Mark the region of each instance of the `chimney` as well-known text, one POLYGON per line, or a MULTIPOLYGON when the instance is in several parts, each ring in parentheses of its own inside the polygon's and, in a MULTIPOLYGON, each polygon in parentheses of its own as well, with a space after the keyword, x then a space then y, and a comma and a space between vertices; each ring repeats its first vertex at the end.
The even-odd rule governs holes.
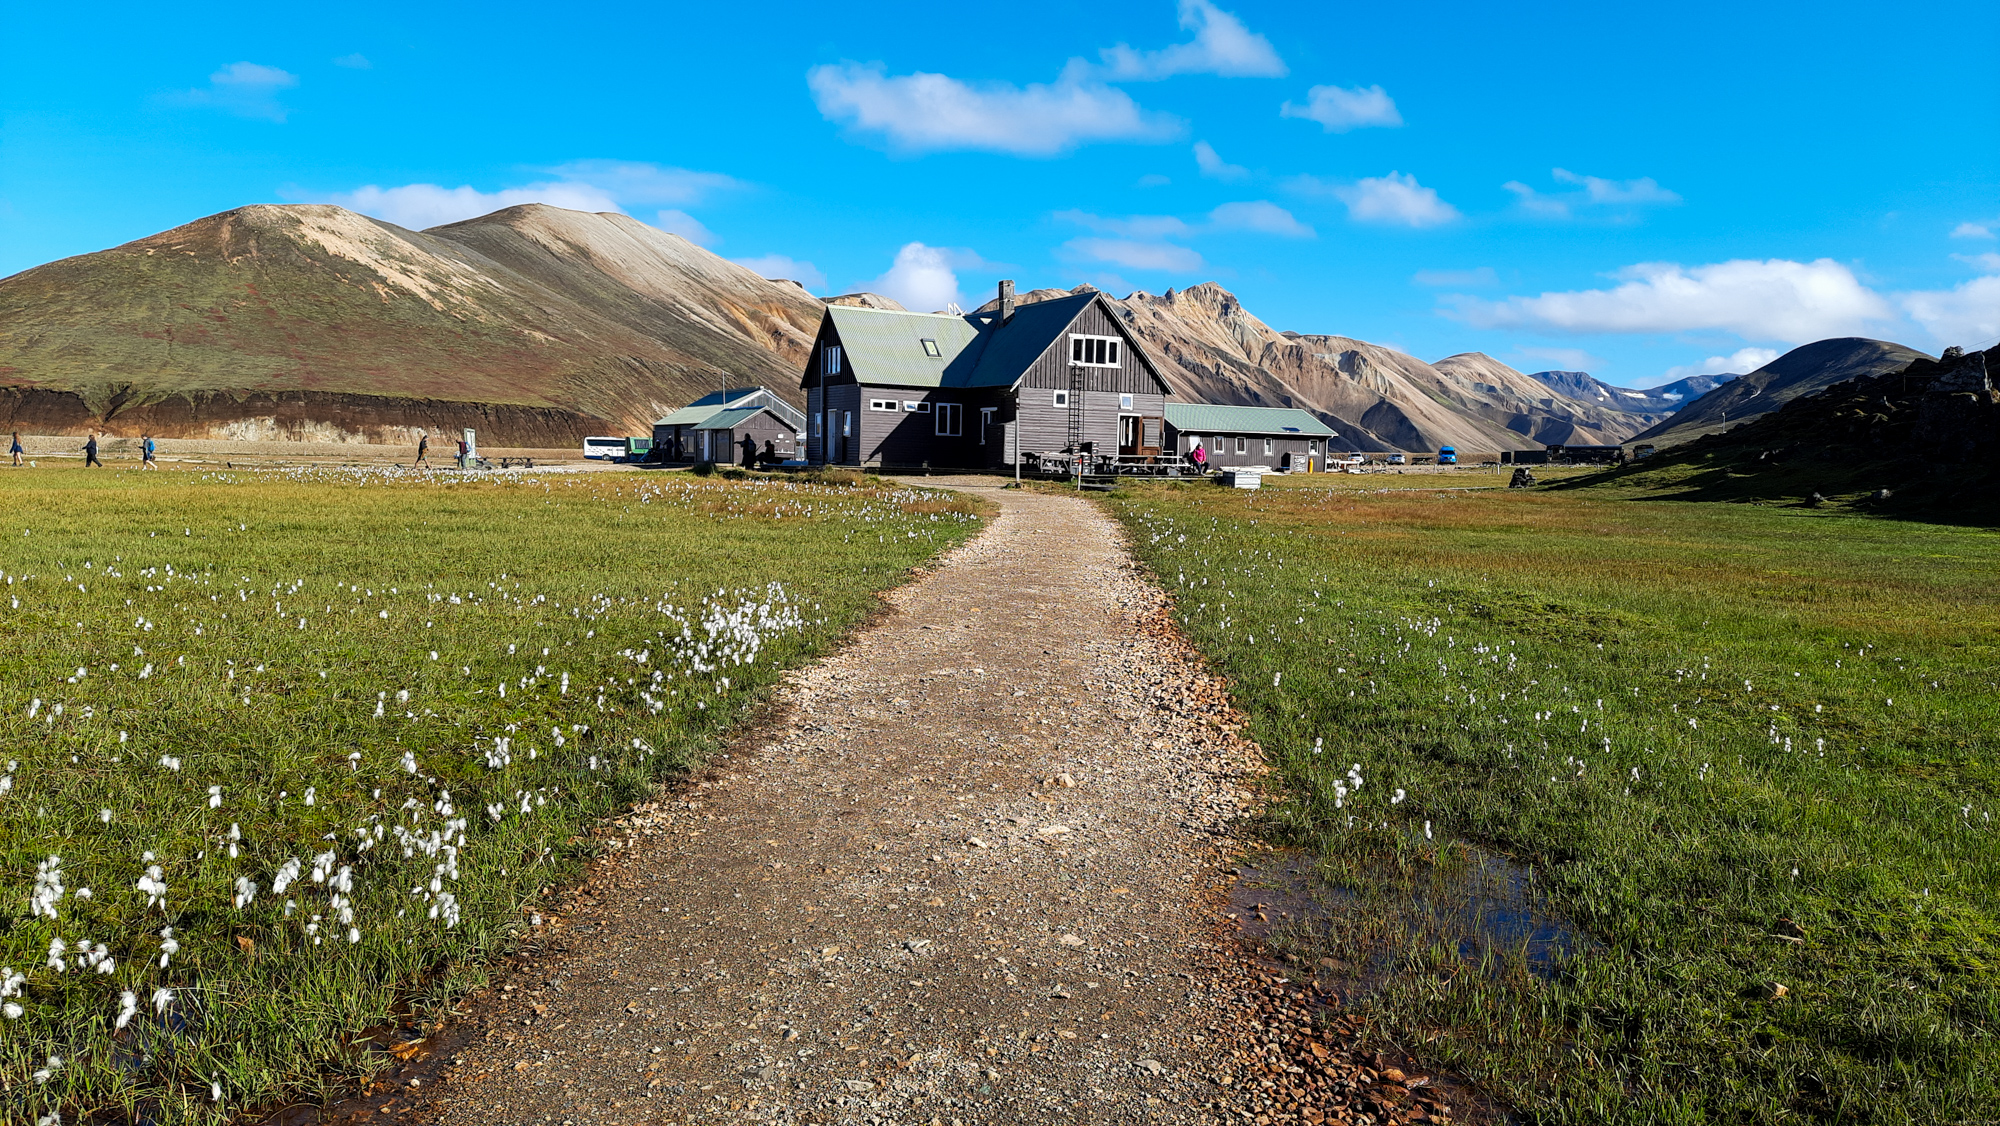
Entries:
POLYGON ((1014 291, 1014 282, 1010 279, 999 281, 998 292, 999 305, 997 324, 1004 324, 1010 320, 1014 313, 1015 304, 1014 291))

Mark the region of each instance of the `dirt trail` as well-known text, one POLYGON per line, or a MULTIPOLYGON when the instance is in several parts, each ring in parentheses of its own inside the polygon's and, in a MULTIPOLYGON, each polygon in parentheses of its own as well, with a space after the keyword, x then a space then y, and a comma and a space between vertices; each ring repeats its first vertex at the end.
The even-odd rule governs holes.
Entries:
POLYGON ((481 1007, 481 1027, 442 1075, 391 1104, 399 1120, 450 1123, 923 1123, 1184 1122, 1209 1120, 1219 1044, 1213 1027, 1241 980, 1209 903, 1228 826, 1253 800, 1240 780, 1255 771, 1254 750, 1222 729, 1227 698, 1165 622, 1162 596, 1139 577, 1115 524, 1093 506, 1071 498, 990 489, 1001 510, 990 528, 927 576, 889 596, 895 610, 837 654, 788 678, 775 721, 697 785, 638 811, 620 829, 625 848, 600 867, 575 910, 549 926, 540 961, 481 1007))

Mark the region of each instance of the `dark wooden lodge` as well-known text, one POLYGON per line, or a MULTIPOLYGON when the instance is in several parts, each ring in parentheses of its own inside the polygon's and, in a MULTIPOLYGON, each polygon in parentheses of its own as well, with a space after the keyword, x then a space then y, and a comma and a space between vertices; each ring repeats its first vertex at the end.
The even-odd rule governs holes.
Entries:
POLYGON ((1012 282, 1004 281, 995 310, 960 315, 887 311, 838 305, 827 307, 801 383, 807 394, 806 458, 813 463, 894 468, 928 467, 1003 470, 1062 462, 1087 448, 1094 467, 1113 461, 1136 466, 1172 457, 1165 438, 1166 381, 1100 295, 1088 292, 1016 307, 1012 282))

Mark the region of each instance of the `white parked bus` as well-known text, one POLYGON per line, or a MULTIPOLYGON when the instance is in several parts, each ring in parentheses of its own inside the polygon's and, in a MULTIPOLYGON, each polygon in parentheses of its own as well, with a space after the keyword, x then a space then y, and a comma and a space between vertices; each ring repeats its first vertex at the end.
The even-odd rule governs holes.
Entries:
POLYGON ((584 458, 615 460, 627 455, 627 439, 623 437, 592 436, 583 438, 583 454, 584 458))

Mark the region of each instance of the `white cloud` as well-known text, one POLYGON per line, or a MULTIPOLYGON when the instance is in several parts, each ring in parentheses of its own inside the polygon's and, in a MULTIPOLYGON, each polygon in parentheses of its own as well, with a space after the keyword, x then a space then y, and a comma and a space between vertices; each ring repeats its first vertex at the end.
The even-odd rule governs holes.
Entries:
POLYGON ((1180 0, 1179 26, 1195 33, 1192 41, 1156 51, 1139 51, 1123 43, 1100 51, 1107 76, 1114 80, 1154 80, 1182 74, 1211 74, 1233 77, 1283 77, 1289 70, 1265 37, 1249 31, 1235 15, 1220 10, 1207 0, 1180 0))
POLYGON ((747 185, 727 175, 643 162, 600 160, 581 160, 560 165, 547 170, 562 180, 595 185, 630 205, 685 206, 699 203, 717 192, 742 189, 747 185))
POLYGON ((1186 237, 1194 233, 1193 228, 1183 220, 1173 216, 1147 215, 1123 217, 1105 217, 1073 209, 1055 213, 1054 218, 1100 232, 1144 239, 1153 239, 1161 237, 1186 237))
POLYGON ((332 59, 334 66, 352 69, 372 69, 373 63, 364 55, 357 52, 332 59))
POLYGON ((960 292, 956 269, 985 266, 979 255, 968 250, 928 246, 920 242, 910 242, 899 250, 889 270, 879 277, 863 284, 861 288, 890 297, 909 309, 917 311, 939 311, 951 304, 965 305, 965 299, 960 292))
POLYGON ((1634 208, 1645 205, 1673 205, 1683 201, 1678 194, 1662 187, 1650 177, 1619 181, 1574 173, 1562 168, 1554 168, 1551 175, 1555 181, 1576 186, 1576 191, 1545 193, 1518 181, 1509 181, 1502 186, 1517 196, 1520 208, 1528 213, 1553 218, 1570 218, 1580 209, 1595 208, 1608 211, 1621 210, 1628 213, 1634 208))
POLYGON ((1209 213, 1209 227, 1218 231, 1247 231, 1293 238, 1314 238, 1316 234, 1312 227, 1300 222, 1288 211, 1268 201, 1254 201, 1225 203, 1209 213))
POLYGON ((1351 218, 1358 221, 1419 228, 1443 225, 1460 217, 1458 210, 1440 198, 1435 190, 1421 186, 1414 176, 1392 171, 1384 177, 1366 178, 1351 184, 1328 183, 1309 176, 1294 177, 1289 184, 1296 190, 1332 195, 1346 204, 1351 218))
POLYGON ((781 254, 770 254, 752 258, 735 259, 736 264, 743 266, 768 279, 787 279, 797 281, 811 291, 824 291, 827 284, 826 275, 810 262, 797 260, 781 254))
POLYGON ((1151 242, 1165 238, 1186 239, 1214 233, 1249 232, 1300 238, 1315 238, 1317 233, 1286 210, 1268 201, 1230 202, 1219 206, 1201 220, 1191 223, 1175 216, 1159 215, 1142 215, 1122 217, 1105 217, 1077 210, 1058 212, 1054 217, 1098 232, 1151 242))
MULTIPOLYGON (((535 203, 591 212, 623 212, 632 207, 696 204, 714 192, 745 187, 742 183, 726 175, 644 163, 585 159, 545 170, 555 178, 485 193, 467 185, 453 188, 423 183, 384 187, 372 185, 326 197, 322 199, 414 230, 478 217, 506 207, 535 203)), ((656 225, 705 246, 720 240, 686 212, 675 208, 659 211, 656 225)))
POLYGON ((1845 266, 1826 258, 1807 263, 1777 259, 1764 261, 1738 260, 1686 268, 1674 263, 1641 263, 1614 274, 1625 281, 1614 288, 1509 297, 1499 302, 1459 299, 1455 315, 1476 326, 1548 329, 1578 333, 1659 333, 1710 330, 1730 331, 1747 339, 1797 343, 1858 332, 1893 315, 1888 302, 1860 283, 1845 266))
POLYGON ((1483 266, 1467 270, 1422 270, 1413 275, 1412 281, 1424 286, 1440 288, 1477 288, 1495 285, 1498 281, 1496 271, 1491 267, 1483 266))
POLYGON ((1134 269, 1184 272, 1201 268, 1205 261, 1199 253, 1189 248, 1169 243, 1110 238, 1080 238, 1064 243, 1063 248, 1070 256, 1134 269))
POLYGON ((859 130, 881 134, 896 148, 912 151, 980 150, 1039 157, 1054 156, 1083 144, 1100 141, 1161 142, 1181 134, 1181 123, 1171 116, 1145 111, 1124 92, 1090 79, 1082 65, 1070 65, 1055 83, 1017 87, 1007 83, 969 84, 945 75, 920 72, 890 77, 880 64, 845 63, 816 66, 806 76, 818 107, 826 119, 847 122, 859 130))
POLYGON ((1194 155, 1202 176, 1227 181, 1236 181, 1249 177, 1249 171, 1244 167, 1230 164, 1223 160, 1212 146, 1207 141, 1197 141, 1193 147, 1194 155))
POLYGON ((1305 106, 1297 105, 1288 100, 1280 108, 1281 117, 1307 119, 1321 123, 1326 132, 1343 132, 1362 127, 1400 127, 1404 123, 1393 101, 1380 86, 1345 88, 1327 85, 1310 87, 1305 106))
POLYGON ((484 193, 467 185, 449 189, 440 185, 419 183, 383 188, 373 184, 325 198, 328 202, 411 229, 422 229, 477 217, 505 208, 530 203, 543 203, 567 209, 596 212, 621 210, 609 194, 592 185, 556 182, 542 182, 484 193))
POLYGON ((1670 383, 1696 375, 1723 374, 1749 374, 1778 358, 1781 352, 1775 348, 1747 347, 1726 356, 1710 356, 1699 363, 1669 367, 1658 383, 1670 383))
POLYGON ((1957 225, 1950 233, 1951 238, 1993 239, 1997 236, 1991 227, 2000 223, 1990 220, 1981 222, 1963 222, 1957 225))
POLYGON ((720 238, 699 221, 684 211, 676 209, 664 209, 658 212, 653 225, 662 230, 677 235, 699 246, 711 247, 720 242, 720 238))
POLYGON ((1951 254, 1951 259, 1972 266, 1976 269, 1991 273, 2000 273, 2000 253, 1988 252, 1972 255, 1951 254))
POLYGON ((1949 290, 1912 292, 1899 295, 1900 304, 1910 317, 1925 328, 1942 345, 1983 346, 2000 337, 2000 274, 1973 278, 1949 290))
POLYGON ((1554 363, 1559 370, 1587 372, 1603 365, 1603 360, 1584 350, 1558 347, 1524 347, 1517 350, 1521 355, 1539 361, 1554 363))
POLYGON ((216 108, 238 116, 284 123, 288 110, 277 101, 279 91, 295 88, 299 83, 297 76, 278 68, 247 62, 236 62, 225 66, 210 75, 208 86, 182 92, 175 98, 184 104, 216 108))

